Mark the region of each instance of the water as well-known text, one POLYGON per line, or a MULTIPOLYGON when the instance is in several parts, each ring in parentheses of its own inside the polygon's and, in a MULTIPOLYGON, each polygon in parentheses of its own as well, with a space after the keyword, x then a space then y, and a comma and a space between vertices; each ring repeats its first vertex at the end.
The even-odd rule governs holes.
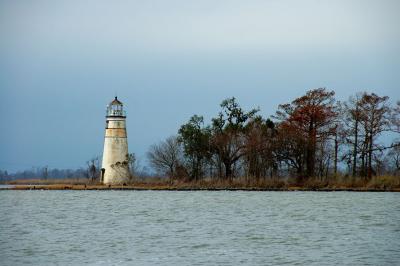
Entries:
POLYGON ((309 192, 184 192, 150 191, 0 191, 0 265, 213 265, 400 265, 400 193, 309 192))
POLYGON ((0 184, 0 189, 4 189, 13 188, 16 186, 14 185, 10 185, 0 184))

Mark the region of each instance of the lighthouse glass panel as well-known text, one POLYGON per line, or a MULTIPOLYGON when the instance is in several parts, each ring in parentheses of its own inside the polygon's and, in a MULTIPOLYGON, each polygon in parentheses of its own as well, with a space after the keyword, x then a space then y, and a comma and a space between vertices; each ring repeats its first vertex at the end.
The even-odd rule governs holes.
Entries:
POLYGON ((126 116, 126 114, 124 110, 123 111, 123 106, 118 104, 119 105, 113 104, 107 106, 107 110, 106 115, 109 116, 126 116))

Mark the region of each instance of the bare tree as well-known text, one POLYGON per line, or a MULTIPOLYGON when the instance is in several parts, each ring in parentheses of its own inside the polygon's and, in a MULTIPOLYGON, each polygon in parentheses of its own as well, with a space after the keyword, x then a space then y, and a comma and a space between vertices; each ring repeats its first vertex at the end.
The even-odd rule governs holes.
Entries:
POLYGON ((158 172, 162 174, 167 175, 171 180, 176 177, 176 172, 177 168, 181 166, 182 149, 180 144, 176 136, 172 136, 163 141, 162 140, 159 144, 155 144, 151 146, 147 154, 147 156, 151 166, 158 172))
POLYGON ((135 153, 131 153, 127 154, 127 160, 126 160, 128 164, 130 175, 130 181, 134 181, 133 180, 135 176, 138 171, 138 161, 136 157, 135 153))
POLYGON ((48 179, 48 166, 44 166, 46 167, 43 167, 42 174, 43 179, 46 180, 48 179))
POLYGON ((392 173, 396 175, 398 175, 400 172, 400 146, 396 146, 392 148, 387 155, 388 162, 392 167, 392 173))
MULTIPOLYGON (((391 118, 392 131, 396 133, 400 134, 400 101, 397 101, 396 106, 393 108, 391 118)), ((398 139, 396 143, 393 144, 400 144, 400 142, 398 139)))
POLYGON ((92 182, 94 182, 99 176, 99 169, 100 171, 99 162, 99 157, 98 156, 94 157, 85 163, 88 165, 87 166, 87 172, 86 177, 92 182))
POLYGON ((373 155, 376 150, 375 146, 376 138, 384 131, 389 130, 390 122, 390 113, 391 109, 388 103, 388 97, 386 96, 381 97, 373 93, 372 94, 364 93, 360 101, 359 107, 360 113, 360 125, 362 125, 364 129, 365 137, 364 135, 363 156, 364 168, 367 176, 370 180, 373 171, 372 166, 373 155))
POLYGON ((345 138, 345 142, 352 147, 351 155, 348 156, 349 160, 352 161, 352 175, 354 178, 357 174, 357 161, 358 155, 360 151, 359 144, 359 138, 361 134, 360 122, 361 118, 360 113, 360 104, 362 95, 363 94, 359 93, 354 96, 350 97, 348 101, 340 104, 340 111, 342 122, 347 126, 343 131, 345 138))

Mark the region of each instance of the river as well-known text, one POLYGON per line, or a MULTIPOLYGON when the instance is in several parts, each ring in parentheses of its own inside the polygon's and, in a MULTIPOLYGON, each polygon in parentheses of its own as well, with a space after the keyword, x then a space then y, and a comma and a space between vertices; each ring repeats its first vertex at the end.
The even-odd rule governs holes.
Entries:
POLYGON ((285 192, 195 191, 191 192, 145 191, 0 191, 0 265, 395 265, 400 263, 400 193, 312 192, 285 192))

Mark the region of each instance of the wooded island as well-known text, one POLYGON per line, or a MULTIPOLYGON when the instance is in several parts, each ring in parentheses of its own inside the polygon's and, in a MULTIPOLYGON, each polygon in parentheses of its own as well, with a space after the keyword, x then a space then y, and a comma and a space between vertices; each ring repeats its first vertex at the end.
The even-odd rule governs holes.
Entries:
MULTIPOLYGON (((130 185, 153 186, 221 188, 225 187, 282 188, 364 188, 387 189, 400 188, 400 101, 394 105, 390 103, 388 97, 365 92, 358 93, 343 102, 335 100, 335 92, 322 88, 307 91, 304 95, 288 103, 279 105, 275 114, 269 117, 262 117, 259 113, 259 109, 244 110, 234 97, 223 100, 221 104, 221 110, 207 125, 202 115, 194 115, 178 129, 177 134, 151 146, 147 154, 149 163, 156 173, 150 176, 139 171, 134 154, 129 154, 128 158, 131 174, 130 185)), ((74 183, 86 182, 95 185, 98 181, 99 173, 98 158, 87 162, 87 168, 72 172, 67 183, 72 183, 80 174, 81 180, 74 183)), ((50 176, 46 168, 46 179, 50 180, 50 176)))

